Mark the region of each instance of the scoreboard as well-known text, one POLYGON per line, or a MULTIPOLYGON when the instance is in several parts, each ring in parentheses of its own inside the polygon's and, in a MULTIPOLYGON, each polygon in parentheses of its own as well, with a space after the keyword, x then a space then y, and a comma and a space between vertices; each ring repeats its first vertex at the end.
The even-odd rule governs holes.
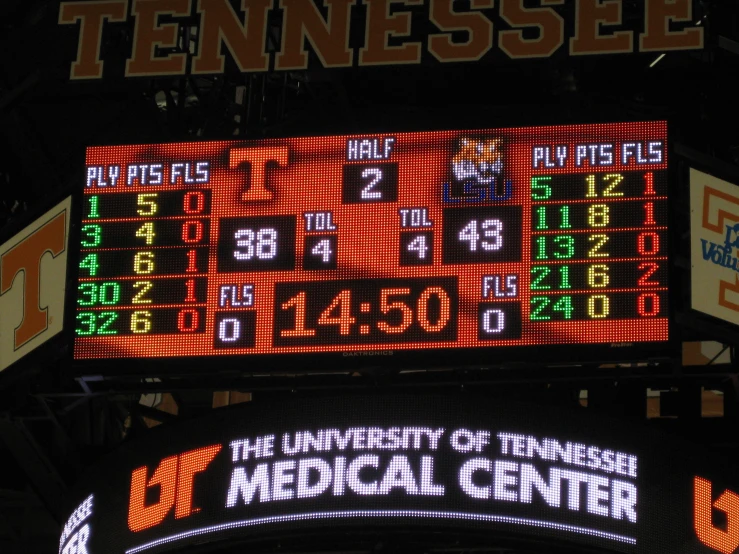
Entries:
POLYGON ((526 346, 659 343, 668 341, 668 234, 667 127, 665 122, 632 123, 339 136, 102 147, 88 148, 81 224, 74 352, 75 359, 245 355, 331 354, 339 357, 443 352, 475 355, 492 348, 504 353, 526 346))

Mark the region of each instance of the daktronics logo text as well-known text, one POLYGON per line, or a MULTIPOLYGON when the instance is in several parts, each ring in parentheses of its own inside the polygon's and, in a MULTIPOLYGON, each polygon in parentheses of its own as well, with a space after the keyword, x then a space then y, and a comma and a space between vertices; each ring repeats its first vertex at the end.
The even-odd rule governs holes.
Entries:
POLYGON ((739 547, 739 495, 727 489, 713 502, 712 481, 699 477, 694 477, 694 525, 697 536, 704 545, 724 554, 734 554, 739 547), (725 530, 714 525, 713 508, 722 512, 725 517, 725 530))
POLYGON ((131 531, 137 532, 160 524, 174 507, 174 518, 181 519, 201 510, 193 505, 193 486, 196 474, 204 471, 222 449, 222 445, 212 445, 165 458, 160 463, 151 477, 146 479, 150 469, 146 466, 138 468, 132 472, 128 516, 128 526, 131 531), (155 504, 146 505, 147 490, 159 486, 159 499, 155 504))

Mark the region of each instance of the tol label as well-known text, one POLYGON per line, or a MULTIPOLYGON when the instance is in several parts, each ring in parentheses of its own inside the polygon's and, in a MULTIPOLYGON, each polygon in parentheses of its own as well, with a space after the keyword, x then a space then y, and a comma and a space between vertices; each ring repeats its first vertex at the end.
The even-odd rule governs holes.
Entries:
POLYGON ((401 228, 414 228, 433 227, 433 221, 430 220, 428 213, 428 208, 424 207, 417 208, 404 208, 399 210, 400 222, 401 228))
POLYGON ((332 212, 309 212, 303 214, 305 222, 305 231, 309 232, 316 231, 330 231, 338 229, 333 221, 333 216, 332 212))

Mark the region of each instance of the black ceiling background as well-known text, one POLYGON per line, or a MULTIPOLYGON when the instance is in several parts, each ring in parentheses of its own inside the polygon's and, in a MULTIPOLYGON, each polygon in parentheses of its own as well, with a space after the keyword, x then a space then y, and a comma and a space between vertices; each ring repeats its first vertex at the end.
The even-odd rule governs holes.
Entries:
MULTIPOLYGON (((0 192, 3 219, 40 203, 51 193, 79 187, 86 145, 232 138, 237 131, 244 138, 287 135, 529 125, 552 123, 669 119, 674 139, 731 164, 739 164, 739 115, 736 77, 739 66, 739 16, 735 0, 696 1, 692 17, 707 29, 705 50, 670 52, 652 68, 658 53, 569 57, 566 44, 551 58, 540 60, 509 60, 496 46, 478 63, 441 64, 424 51, 422 65, 324 70, 312 54, 308 71, 246 75, 235 72, 229 59, 226 74, 198 78, 123 79, 124 62, 130 54, 132 30, 127 24, 105 24, 103 39, 104 79, 69 82, 70 65, 76 56, 79 25, 57 25, 59 2, 44 0, 4 0, 0 4, 0 192), (245 87, 247 100, 237 104, 237 87, 245 87)), ((640 31, 644 18, 643 0, 623 0, 624 27, 640 31)), ((413 37, 422 37, 433 31, 424 6, 413 9, 413 37)), ((363 7, 359 6, 352 24, 351 47, 361 46, 363 39, 363 7)), ((562 12, 566 19, 566 38, 572 36, 574 1, 567 1, 562 12)), ((274 32, 279 34, 280 10, 270 12, 274 32)), ((268 41, 268 50, 275 51, 279 35, 268 41)), ((489 11, 497 30, 502 27, 493 10, 489 11)))

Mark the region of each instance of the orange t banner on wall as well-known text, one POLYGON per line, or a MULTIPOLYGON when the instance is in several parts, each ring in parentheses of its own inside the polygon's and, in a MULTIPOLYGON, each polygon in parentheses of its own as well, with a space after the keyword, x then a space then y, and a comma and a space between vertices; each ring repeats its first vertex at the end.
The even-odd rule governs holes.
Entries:
POLYGON ((691 248, 692 308, 735 325, 739 325, 739 186, 730 182, 722 180, 695 169, 690 169, 691 208, 691 248))
POLYGON ((47 341, 62 330, 63 326, 71 197, 68 197, 0 246, 0 341, 0 372, 47 341))

